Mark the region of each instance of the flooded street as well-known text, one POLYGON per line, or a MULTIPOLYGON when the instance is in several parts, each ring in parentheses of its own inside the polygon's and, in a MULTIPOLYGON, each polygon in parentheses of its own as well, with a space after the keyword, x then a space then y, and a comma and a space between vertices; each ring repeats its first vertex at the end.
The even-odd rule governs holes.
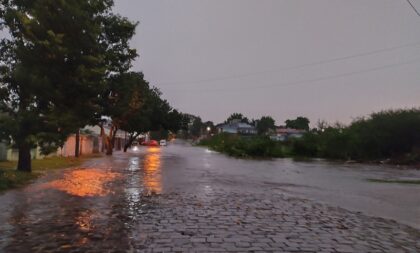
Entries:
POLYGON ((140 252, 231 251, 235 252, 252 251, 301 252, 420 252, 420 185, 373 183, 367 179, 420 179, 420 171, 410 170, 398 170, 381 166, 347 165, 322 161, 310 162, 296 162, 289 159, 267 160, 263 161, 234 159, 205 149, 180 143, 162 147, 142 147, 135 151, 91 160, 81 167, 53 172, 24 188, 0 194, 0 252, 140 252))

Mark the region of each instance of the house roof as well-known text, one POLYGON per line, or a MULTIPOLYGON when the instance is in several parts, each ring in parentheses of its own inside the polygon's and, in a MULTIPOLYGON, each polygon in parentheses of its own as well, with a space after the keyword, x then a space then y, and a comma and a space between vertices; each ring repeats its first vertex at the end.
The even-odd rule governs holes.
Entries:
POLYGON ((277 128, 276 131, 277 134, 302 134, 306 132, 306 130, 297 129, 289 128, 277 128))
POLYGON ((222 128, 233 128, 250 129, 255 129, 255 127, 249 124, 240 122, 237 122, 233 123, 221 124, 217 125, 217 127, 222 128))

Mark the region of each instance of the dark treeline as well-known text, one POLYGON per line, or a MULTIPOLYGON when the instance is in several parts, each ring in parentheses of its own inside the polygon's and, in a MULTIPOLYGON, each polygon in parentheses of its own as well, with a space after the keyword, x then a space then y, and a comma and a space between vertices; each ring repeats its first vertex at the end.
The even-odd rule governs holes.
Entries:
POLYGON ((371 114, 369 117, 357 119, 348 126, 343 126, 339 124, 332 126, 321 126, 314 130, 305 134, 303 138, 295 140, 291 143, 294 154, 299 156, 318 157, 337 159, 362 161, 383 160, 389 159, 399 163, 414 163, 420 161, 420 109, 412 109, 410 110, 390 110, 371 114))
POLYGON ((254 136, 242 136, 223 133, 204 140, 200 143, 214 150, 238 157, 293 157, 324 158, 342 160, 351 160, 363 162, 382 161, 401 164, 418 164, 420 160, 420 109, 411 109, 409 110, 391 110, 374 113, 367 117, 357 119, 347 126, 337 123, 333 125, 328 125, 324 122, 320 122, 317 127, 307 132, 300 138, 294 138, 282 142, 271 140, 267 135, 261 134, 254 136))

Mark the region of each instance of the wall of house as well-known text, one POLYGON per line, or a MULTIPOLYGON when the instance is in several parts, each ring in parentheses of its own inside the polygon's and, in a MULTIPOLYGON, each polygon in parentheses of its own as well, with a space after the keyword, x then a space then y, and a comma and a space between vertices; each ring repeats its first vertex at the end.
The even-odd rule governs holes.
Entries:
POLYGON ((220 128, 220 133, 230 133, 234 134, 238 133, 237 128, 227 127, 224 127, 220 128))
MULTIPOLYGON (((95 136, 80 134, 80 140, 79 149, 81 155, 87 155, 102 152, 104 152, 102 140, 101 136, 93 135, 95 136)), ((55 155, 67 157, 75 157, 75 146, 76 140, 75 135, 70 135, 66 141, 63 147, 58 149, 56 153, 52 153, 52 154, 48 156, 55 156, 55 155)), ((0 143, 0 161, 5 160, 14 161, 18 161, 18 150, 10 148, 4 143, 0 143)), ((126 142, 125 133, 126 132, 122 132, 117 135, 114 145, 114 150, 118 151, 122 150, 126 142)), ((31 159, 41 159, 47 156, 40 154, 40 147, 31 150, 31 159)))
MULTIPOLYGON (((99 151, 99 138, 95 136, 85 135, 81 134, 80 136, 79 149, 81 155, 86 155, 96 153, 100 152, 99 151)), ((76 139, 75 135, 70 135, 72 136, 69 136, 63 147, 64 148, 59 148, 57 155, 66 157, 70 157, 75 156, 75 153, 76 139)))

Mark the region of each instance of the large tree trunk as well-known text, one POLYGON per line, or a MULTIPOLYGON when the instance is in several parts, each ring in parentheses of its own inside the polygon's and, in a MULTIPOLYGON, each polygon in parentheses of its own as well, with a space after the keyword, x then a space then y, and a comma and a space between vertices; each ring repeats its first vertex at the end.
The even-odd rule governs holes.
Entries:
POLYGON ((26 172, 30 172, 32 171, 31 162, 31 152, 30 154, 31 149, 30 145, 25 143, 20 145, 19 144, 18 150, 19 152, 17 170, 20 171, 26 172))
POLYGON ((118 129, 116 127, 112 126, 111 128, 108 136, 106 136, 106 155, 111 155, 113 154, 113 150, 114 146, 116 133, 118 129))
POLYGON ((124 147, 124 152, 127 152, 127 150, 132 144, 135 139, 136 139, 138 135, 136 135, 130 134, 129 138, 125 144, 124 147))
POLYGON ((118 128, 116 126, 112 126, 110 129, 109 134, 107 135, 103 126, 104 125, 100 125, 101 130, 101 134, 104 146, 105 146, 106 152, 105 154, 108 155, 112 155, 117 131, 118 131, 118 128))
POLYGON ((100 135, 102 140, 101 151, 102 152, 104 152, 106 148, 106 136, 105 131, 103 127, 103 125, 100 125, 101 130, 100 135))
POLYGON ((113 153, 113 144, 111 139, 108 135, 106 138, 106 155, 112 155, 113 153))
POLYGON ((80 153, 80 130, 77 130, 76 134, 75 135, 75 157, 79 157, 80 153))

